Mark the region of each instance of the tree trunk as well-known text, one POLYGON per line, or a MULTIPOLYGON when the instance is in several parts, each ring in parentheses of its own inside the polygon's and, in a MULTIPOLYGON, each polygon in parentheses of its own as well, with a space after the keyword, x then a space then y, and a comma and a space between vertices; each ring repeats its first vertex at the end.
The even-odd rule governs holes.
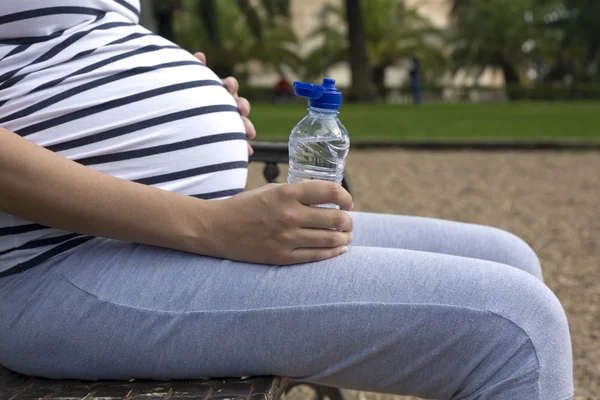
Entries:
POLYGON ((175 36, 173 26, 174 6, 170 1, 165 4, 155 4, 154 9, 154 14, 156 21, 157 30, 157 34, 175 43, 175 36))
POLYGON ((227 77, 234 76, 235 74, 234 67, 233 65, 229 65, 219 64, 213 65, 208 59, 209 66, 212 71, 219 77, 223 79, 227 77))
POLYGON ((506 90, 507 95, 509 100, 521 100, 521 91, 519 86, 520 84, 520 77, 518 71, 508 62, 504 59, 501 59, 499 64, 503 72, 506 90))
POLYGON ((155 14, 152 0, 141 0, 141 4, 140 25, 151 31, 157 33, 157 23, 155 18, 155 14))
POLYGON ((352 87, 349 99, 362 102, 370 102, 375 100, 375 93, 372 86, 369 73, 369 68, 367 56, 364 30, 362 17, 360 0, 346 0, 346 10, 348 26, 348 34, 351 72, 352 76, 352 87))
POLYGON ((158 34, 174 43, 175 43, 175 31, 173 28, 173 18, 175 11, 180 5, 178 0, 170 0, 166 1, 154 1, 154 17, 156 20, 156 29, 158 34))
POLYGON ((385 74, 387 67, 386 65, 376 65, 371 68, 371 76, 379 97, 385 99, 386 95, 385 80, 385 74))
POLYGON ((198 6, 208 40, 211 44, 212 51, 206 56, 211 58, 206 61, 210 64, 210 67, 216 75, 223 78, 234 75, 234 66, 227 62, 227 57, 220 54, 220 49, 222 49, 222 37, 219 25, 218 26, 217 10, 215 6, 215 0, 198 0, 198 6))
POLYGON ((520 84, 520 77, 518 72, 510 63, 503 59, 500 63, 500 66, 503 72, 505 84, 509 85, 520 84))
POLYGON ((259 42, 263 40, 262 26, 260 18, 254 7, 251 5, 249 0, 237 0, 238 6, 244 15, 252 33, 259 42))
POLYGON ((220 30, 218 24, 217 12, 215 6, 214 0, 198 0, 198 7, 203 24, 208 38, 213 47, 220 48, 221 46, 221 39, 220 30))

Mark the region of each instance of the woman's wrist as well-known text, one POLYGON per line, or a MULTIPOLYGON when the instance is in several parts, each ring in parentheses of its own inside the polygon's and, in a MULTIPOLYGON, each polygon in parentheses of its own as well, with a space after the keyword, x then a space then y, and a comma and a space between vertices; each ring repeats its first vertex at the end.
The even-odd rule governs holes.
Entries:
POLYGON ((171 219, 172 225, 173 236, 165 238, 165 247, 171 248, 187 252, 211 256, 219 256, 220 252, 220 246, 216 235, 219 217, 222 213, 221 206, 222 201, 213 201, 201 200, 187 196, 170 193, 168 194, 173 196, 175 201, 169 201, 169 204, 173 206, 172 213, 174 219, 171 219))

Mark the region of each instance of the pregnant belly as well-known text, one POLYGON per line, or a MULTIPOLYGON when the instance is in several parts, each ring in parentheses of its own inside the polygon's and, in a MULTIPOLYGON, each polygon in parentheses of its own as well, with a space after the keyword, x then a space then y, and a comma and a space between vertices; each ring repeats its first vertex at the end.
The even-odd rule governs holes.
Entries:
MULTIPOLYGON (((216 75, 187 52, 137 26, 126 26, 88 35, 47 63, 39 65, 23 64, 22 79, 7 89, 0 117, 1 125, 36 143, 82 164, 111 175, 168 190, 207 199, 227 197, 244 190, 247 173, 247 151, 243 124, 237 110, 235 101, 227 92, 216 75)), ((19 58, 15 57, 12 65, 19 64, 19 58)), ((53 44, 47 44, 47 52, 53 44)))

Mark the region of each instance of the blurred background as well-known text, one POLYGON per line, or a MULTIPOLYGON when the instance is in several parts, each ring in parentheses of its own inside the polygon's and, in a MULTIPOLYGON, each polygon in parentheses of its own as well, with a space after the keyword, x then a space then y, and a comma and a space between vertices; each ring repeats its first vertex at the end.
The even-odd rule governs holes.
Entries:
MULTIPOLYGON (((335 78, 344 95, 340 118, 349 131, 352 143, 346 171, 358 210, 434 217, 495 226, 518 234, 536 250, 544 268, 545 282, 560 299, 568 315, 573 343, 576 400, 600 400, 600 0, 142 0, 142 24, 192 52, 201 51, 207 55, 208 65, 221 77, 233 75, 241 82, 240 94, 252 102, 251 118, 261 140, 286 140, 293 126, 306 114, 306 102, 295 98, 290 88, 295 79, 318 83, 324 76, 335 78)), ((261 165, 251 163, 248 189, 264 185, 261 165)), ((354 400, 400 400, 397 396, 352 392, 354 400)))
POLYGON ((358 139, 455 138, 460 137, 597 139, 595 101, 600 101, 600 3, 596 0, 142 0, 144 25, 191 51, 201 50, 206 53, 211 68, 221 76, 235 75, 241 83, 241 93, 255 104, 254 122, 260 129, 262 138, 284 138, 304 110, 282 107, 276 112, 267 104, 295 102, 290 86, 294 80, 317 82, 325 76, 335 78, 344 93, 346 102, 377 103, 377 107, 352 106, 341 109, 355 126, 351 134, 358 139), (405 109, 401 119, 395 111, 402 105, 429 105, 427 112, 405 109), (556 102, 585 101, 589 103, 564 108, 556 102), (513 102, 533 104, 510 107, 513 102), (533 119, 523 117, 531 112, 533 119))

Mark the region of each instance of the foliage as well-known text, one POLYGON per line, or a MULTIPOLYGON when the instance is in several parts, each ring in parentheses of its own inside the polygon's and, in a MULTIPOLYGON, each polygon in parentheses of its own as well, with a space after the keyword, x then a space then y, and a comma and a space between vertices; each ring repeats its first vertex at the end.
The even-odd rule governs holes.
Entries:
POLYGON ((596 0, 453 0, 452 15, 453 19, 451 47, 455 69, 464 68, 473 73, 478 74, 487 66, 495 66, 501 68, 508 84, 523 82, 526 72, 534 71, 532 82, 562 80, 566 77, 591 79, 598 76, 598 68, 600 62, 600 3, 596 0))
POLYGON ((554 53, 549 55, 548 62, 551 68, 548 75, 549 79, 559 79, 568 74, 576 80, 591 80, 600 78, 600 3, 596 0, 538 0, 538 3, 548 7, 549 11, 545 16, 545 22, 550 35, 558 39, 559 45, 554 53))
MULTIPOLYGON (((410 7, 401 1, 393 0, 362 0, 362 8, 368 59, 376 85, 382 89, 386 69, 410 57, 413 53, 420 59, 422 64, 427 66, 431 72, 439 72, 446 63, 446 58, 442 50, 442 31, 434 27, 430 21, 421 15, 415 7, 410 7)), ((306 68, 305 73, 307 79, 314 79, 332 66, 348 59, 348 43, 345 32, 346 27, 343 22, 345 14, 341 7, 327 5, 325 11, 331 16, 324 19, 320 26, 311 34, 310 38, 320 40, 322 44, 309 53, 305 61, 306 68), (334 23, 329 23, 330 17, 334 23)))
POLYGON ((421 15, 416 7, 410 7, 404 2, 393 0, 366 0, 364 16, 368 46, 369 58, 374 66, 392 66, 399 60, 405 59, 414 54, 425 64, 431 67, 444 66, 446 59, 441 49, 442 41, 442 31, 434 27, 429 19, 421 15))
POLYGON ((255 5, 242 1, 228 0, 183 0, 181 9, 176 13, 174 23, 177 41, 183 47, 190 50, 202 49, 206 54, 214 70, 221 75, 229 75, 234 72, 234 67, 238 68, 236 72, 241 75, 250 61, 257 61, 280 72, 284 66, 295 67, 301 63, 297 50, 298 44, 297 38, 289 23, 289 8, 281 1, 265 0, 255 5), (249 21, 251 15, 253 23, 249 21))
POLYGON ((537 14, 534 6, 535 0, 507 0, 499 1, 477 0, 454 0, 454 6, 452 10, 453 28, 451 39, 452 58, 455 69, 465 69, 478 76, 488 65, 502 69, 506 83, 517 83, 521 82, 522 69, 538 55, 541 50, 539 46, 541 41, 535 20, 537 14))
MULTIPOLYGON (((502 70, 511 98, 529 98, 529 93, 539 93, 533 88, 545 82, 556 82, 556 90, 561 90, 571 98, 588 97, 577 83, 600 80, 600 0, 451 0, 451 26, 445 30, 438 29, 418 11, 419 3, 409 6, 405 0, 353 0, 360 3, 366 50, 366 65, 381 96, 386 93, 384 82, 387 69, 399 64, 414 54, 422 62, 425 84, 432 83, 450 67, 453 72, 465 71, 476 77, 489 66, 502 70)), ((288 67, 309 80, 315 80, 336 64, 359 59, 351 57, 348 36, 347 13, 342 0, 325 6, 322 21, 307 39, 309 53, 301 57, 300 46, 290 23, 291 13, 289 0, 153 0, 160 32, 189 50, 203 49, 210 61, 211 67, 221 76, 236 74, 243 85, 253 61, 281 73, 288 67)))

